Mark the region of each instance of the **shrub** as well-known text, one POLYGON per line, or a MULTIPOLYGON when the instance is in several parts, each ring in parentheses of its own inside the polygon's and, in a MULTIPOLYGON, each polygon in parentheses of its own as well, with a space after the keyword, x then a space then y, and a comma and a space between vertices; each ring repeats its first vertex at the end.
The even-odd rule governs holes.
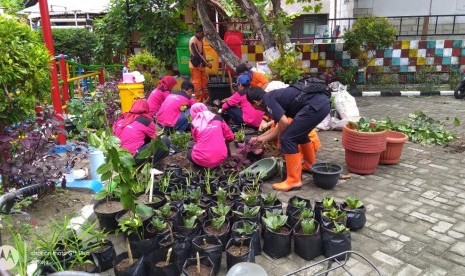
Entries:
POLYGON ((150 52, 144 50, 134 55, 129 58, 129 66, 131 71, 138 71, 144 75, 145 80, 144 85, 144 91, 149 92, 158 84, 159 76, 165 72, 165 64, 160 60, 154 57, 150 52))
POLYGON ((53 35, 56 54, 66 54, 73 58, 74 57, 79 57, 79 62, 86 64, 90 64, 95 62, 95 51, 97 40, 95 33, 90 31, 86 29, 53 29, 53 35))
POLYGON ((0 58, 0 98, 0 132, 4 131, 5 127, 13 123, 19 122, 29 117, 34 114, 34 109, 38 101, 42 101, 49 98, 50 93, 49 58, 49 54, 38 34, 32 31, 28 25, 22 23, 15 19, 11 19, 0 15, 0 47, 2 51, 0 58))

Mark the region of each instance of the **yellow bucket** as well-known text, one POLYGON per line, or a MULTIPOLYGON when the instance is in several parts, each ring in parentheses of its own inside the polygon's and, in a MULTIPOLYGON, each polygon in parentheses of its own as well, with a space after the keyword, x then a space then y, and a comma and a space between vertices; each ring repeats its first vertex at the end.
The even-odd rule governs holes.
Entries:
POLYGON ((136 99, 140 98, 144 98, 144 87, 143 83, 136 83, 124 84, 122 83, 118 85, 119 94, 120 96, 122 113, 127 112, 131 109, 133 101, 136 99))

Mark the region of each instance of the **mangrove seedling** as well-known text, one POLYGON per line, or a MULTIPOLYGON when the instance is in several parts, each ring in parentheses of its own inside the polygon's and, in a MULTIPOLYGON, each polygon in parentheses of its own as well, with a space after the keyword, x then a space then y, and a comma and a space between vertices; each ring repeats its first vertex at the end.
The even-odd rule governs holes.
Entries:
POLYGON ((322 204, 324 209, 331 209, 334 205, 334 198, 332 197, 326 197, 325 199, 324 197, 322 204))
POLYGON ((307 203, 305 200, 301 200, 298 198, 294 198, 291 202, 292 206, 297 207, 295 208, 301 209, 305 208, 307 203))
POLYGON ((243 200, 245 204, 246 205, 250 206, 257 205, 259 202, 259 198, 258 196, 254 194, 250 194, 243 192, 242 192, 240 196, 243 200))
POLYGON ((204 173, 205 179, 204 177, 205 190, 208 196, 212 194, 211 187, 211 181, 213 180, 214 176, 215 175, 213 170, 209 168, 205 169, 205 175, 204 173))
POLYGON ((161 178, 160 183, 159 191, 165 194, 167 193, 167 189, 168 189, 171 178, 171 177, 173 173, 172 171, 169 171, 161 178))
POLYGON ((193 203, 189 203, 191 204, 184 204, 184 211, 187 217, 198 217, 204 214, 205 212, 205 210, 193 203))
POLYGON ((273 231, 276 232, 282 227, 286 224, 288 217, 287 215, 280 215, 274 216, 275 215, 268 217, 269 216, 262 217, 263 221, 268 228, 273 231))
POLYGON ((165 230, 166 229, 168 224, 162 219, 158 217, 153 217, 151 220, 151 224, 154 230, 159 233, 165 230))
POLYGON ((277 192, 272 192, 268 193, 265 193, 261 195, 263 202, 265 206, 273 206, 277 199, 277 192))
POLYGON ((196 188, 189 191, 188 196, 188 197, 193 203, 198 204, 200 201, 202 194, 202 192, 200 187, 196 187, 196 188))
POLYGON ((155 213, 159 216, 163 217, 164 218, 168 218, 170 217, 172 212, 170 203, 166 203, 166 204, 159 208, 160 209, 155 210, 155 213))
POLYGON ((192 229, 196 227, 197 226, 197 222, 196 224, 197 217, 195 216, 191 216, 193 217, 185 218, 184 217, 183 223, 184 227, 189 228, 187 229, 192 229))
POLYGON ((349 197, 348 196, 345 200, 345 202, 350 209, 358 209, 362 207, 363 205, 362 201, 358 200, 360 199, 349 197))
POLYGON ((257 224, 253 222, 247 221, 243 221, 242 226, 242 227, 234 229, 235 232, 242 236, 245 235, 250 235, 254 233, 257 229, 257 224))
POLYGON ((211 211, 214 217, 226 216, 230 213, 231 209, 231 206, 223 204, 224 203, 218 203, 218 205, 211 208, 211 211))
POLYGON ((142 221, 139 216, 135 214, 135 215, 124 217, 119 221, 119 227, 122 232, 126 233, 127 236, 134 234, 140 239, 138 240, 144 240, 142 231, 139 231, 143 224, 142 221))
POLYGON ((299 215, 300 219, 304 220, 305 219, 312 219, 314 215, 313 211, 311 211, 313 210, 309 208, 306 208, 302 209, 299 215))
POLYGON ((346 216, 346 212, 345 211, 341 211, 333 207, 333 208, 330 209, 330 211, 323 212, 322 215, 327 218, 333 221, 338 221, 342 219, 346 216))
POLYGON ((226 203, 227 193, 227 191, 220 187, 219 187, 217 191, 215 193, 217 200, 218 203, 226 203))
POLYGON ((220 216, 222 217, 212 218, 211 223, 214 228, 218 230, 220 230, 223 225, 225 222, 225 216, 220 216))
POLYGON ((316 231, 316 227, 315 222, 313 219, 305 219, 301 221, 301 227, 304 234, 308 235, 312 234, 316 231))
POLYGON ((257 216, 259 214, 260 210, 260 206, 248 207, 250 206, 244 205, 243 211, 242 212, 238 211, 232 211, 236 214, 241 217, 246 218, 253 218, 257 216))
POLYGON ((238 174, 234 172, 232 173, 228 176, 227 184, 230 186, 236 183, 238 179, 238 174))

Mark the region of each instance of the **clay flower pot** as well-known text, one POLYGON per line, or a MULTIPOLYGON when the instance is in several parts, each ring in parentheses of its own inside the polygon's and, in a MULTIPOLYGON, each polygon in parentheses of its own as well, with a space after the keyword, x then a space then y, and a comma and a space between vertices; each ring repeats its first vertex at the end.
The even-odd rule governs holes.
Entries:
POLYGON ((380 157, 379 164, 386 164, 391 165, 398 164, 400 158, 402 153, 404 143, 408 141, 408 136, 403 133, 395 131, 387 131, 387 139, 386 150, 382 152, 380 157))
POLYGON ((378 165, 381 153, 386 150, 387 132, 385 130, 377 132, 366 132, 358 131, 348 124, 343 128, 342 137, 342 144, 345 149, 345 159, 347 168, 349 172, 366 175, 374 173, 378 165))

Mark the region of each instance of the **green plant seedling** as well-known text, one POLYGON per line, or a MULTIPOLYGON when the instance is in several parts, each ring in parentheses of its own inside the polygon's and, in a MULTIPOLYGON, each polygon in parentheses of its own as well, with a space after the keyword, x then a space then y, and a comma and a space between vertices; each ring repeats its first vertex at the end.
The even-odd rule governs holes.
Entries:
POLYGON ((313 218, 314 214, 312 210, 313 209, 307 208, 303 208, 305 209, 302 209, 299 215, 301 217, 299 218, 303 220, 305 219, 309 219, 313 218))
POLYGON ((197 225, 196 220, 197 222, 197 217, 195 216, 191 216, 193 217, 185 218, 184 217, 183 224, 186 228, 192 229, 196 227, 197 225))
POLYGON ((200 201, 202 194, 201 188, 199 187, 196 188, 191 190, 190 190, 188 194, 188 198, 194 203, 198 204, 200 201))
POLYGON ((341 211, 335 208, 333 208, 329 210, 331 211, 324 212, 321 214, 325 217, 333 221, 338 221, 342 219, 346 216, 346 212, 345 211, 341 211))
POLYGON ((213 218, 212 217, 211 223, 215 229, 220 230, 223 225, 225 222, 225 216, 219 216, 221 217, 213 218))
POLYGON ((273 209, 271 210, 266 210, 265 212, 265 216, 268 217, 277 216, 282 215, 282 211, 277 209, 273 209))
POLYGON ((261 194, 262 199, 265 206, 270 206, 274 205, 277 199, 277 192, 271 192, 269 193, 261 194))
POLYGON ((297 198, 294 198, 291 202, 292 206, 293 206, 300 209, 305 208, 307 203, 306 202, 305 200, 301 200, 297 198))
POLYGON ((205 210, 193 203, 189 203, 191 204, 184 204, 184 211, 187 217, 194 217, 192 216, 198 217, 204 214, 205 212, 205 210))
POLYGON ((278 216, 274 216, 268 217, 266 216, 262 218, 263 220, 263 221, 268 228, 273 231, 276 232, 287 223, 288 216, 284 215, 276 215, 278 216))
POLYGON ((301 221, 301 225, 303 233, 307 235, 313 234, 316 230, 316 228, 315 221, 312 219, 304 219, 301 221))
POLYGON ((323 208, 326 209, 331 209, 334 205, 334 198, 332 197, 326 197, 325 199, 324 197, 322 204, 323 204, 323 208))
POLYGON ((249 206, 258 204, 259 200, 259 198, 258 196, 254 194, 250 194, 243 192, 242 192, 240 196, 243 200, 246 205, 250 205, 249 206))
POLYGON ((168 226, 167 222, 166 222, 162 219, 158 217, 153 217, 151 220, 151 224, 155 230, 156 232, 160 232, 164 231, 167 227, 168 226))
POLYGON ((362 207, 363 205, 362 201, 358 200, 360 199, 349 197, 348 196, 345 200, 345 202, 349 208, 354 209, 358 209, 362 207))
POLYGON ((211 208, 212 214, 216 217, 225 216, 229 214, 231 210, 231 206, 223 204, 224 203, 218 203, 218 205, 214 207, 211 208))
POLYGON ((250 206, 244 205, 244 207, 243 212, 237 211, 233 211, 233 213, 234 213, 241 217, 246 218, 253 218, 257 216, 259 214, 260 210, 260 206, 248 207, 250 206))
POLYGON ((335 222, 333 226, 332 230, 337 233, 345 233, 350 231, 350 229, 345 226, 346 225, 340 224, 335 222))
POLYGON ((170 203, 167 203, 161 207, 157 210, 154 210, 157 215, 162 217, 164 218, 168 218, 170 217, 172 212, 170 203))
POLYGON ((217 200, 218 203, 226 203, 227 193, 227 191, 220 187, 219 187, 217 191, 215 193, 217 200))
POLYGON ((250 235, 257 231, 257 224, 253 222, 247 221, 243 221, 242 227, 234 229, 234 231, 240 235, 250 235))

